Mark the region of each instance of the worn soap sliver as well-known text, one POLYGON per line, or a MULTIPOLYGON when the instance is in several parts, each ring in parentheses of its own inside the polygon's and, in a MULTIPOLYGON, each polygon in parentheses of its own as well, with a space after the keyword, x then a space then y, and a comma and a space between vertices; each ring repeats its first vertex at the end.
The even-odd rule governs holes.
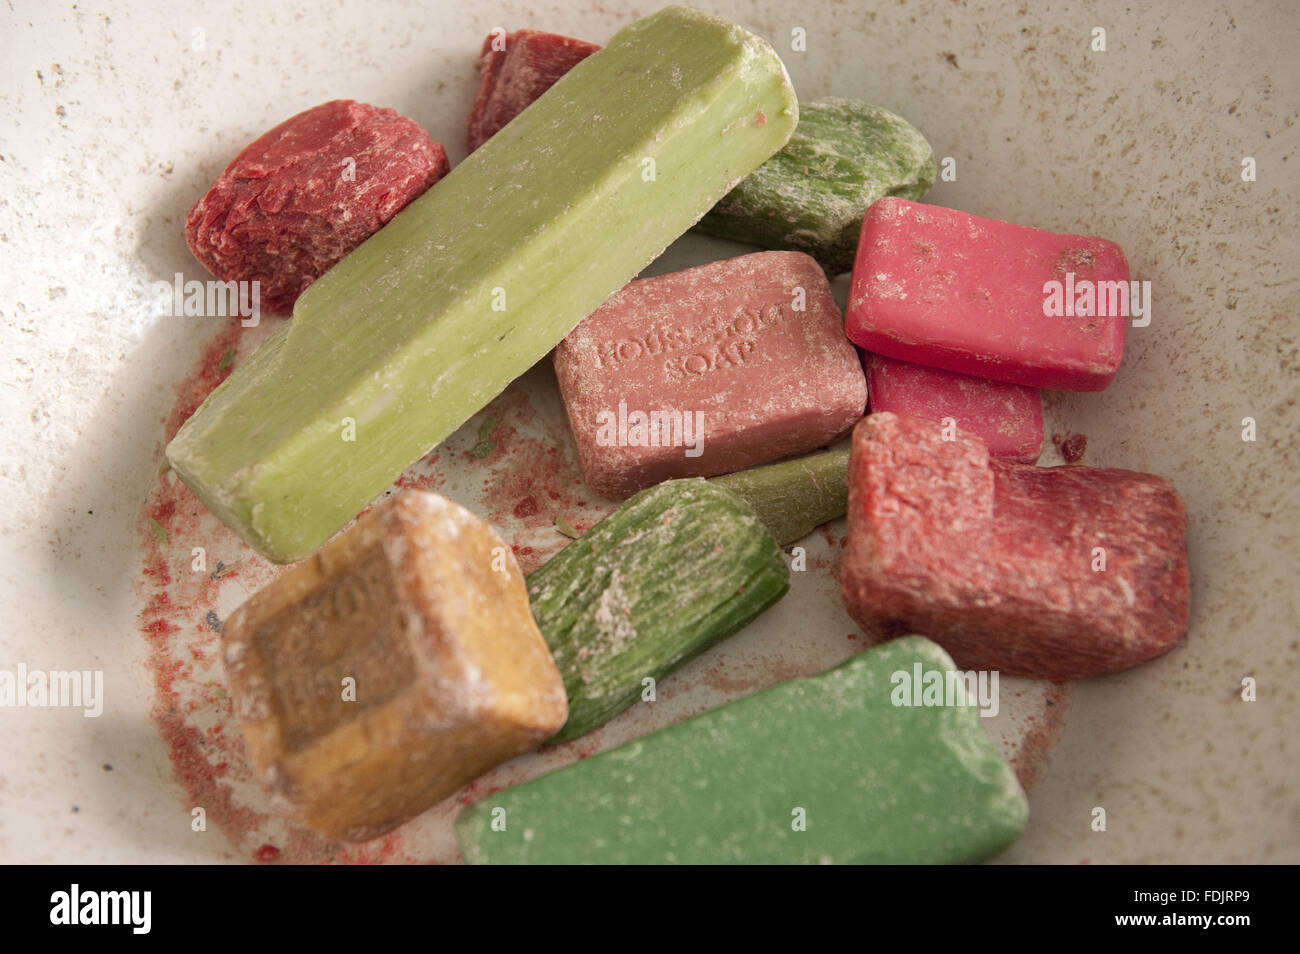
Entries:
POLYGON ((740 629, 786 594, 790 574, 775 541, 747 504, 727 490, 702 479, 667 480, 634 496, 527 578, 534 617, 563 678, 569 701, 569 720, 552 741, 565 741, 584 735, 644 698, 647 678, 653 684, 718 641, 740 629))
POLYGON ((773 535, 778 545, 785 546, 802 538, 819 526, 844 515, 847 505, 847 480, 850 452, 846 446, 827 450, 712 478, 710 482, 729 490, 746 501, 773 535))

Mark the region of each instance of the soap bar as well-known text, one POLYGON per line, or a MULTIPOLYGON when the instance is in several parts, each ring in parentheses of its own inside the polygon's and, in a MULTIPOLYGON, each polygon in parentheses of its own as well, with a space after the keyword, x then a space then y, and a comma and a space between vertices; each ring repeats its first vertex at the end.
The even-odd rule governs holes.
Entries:
POLYGON ((1054 233, 970 215, 961 211, 885 197, 871 207, 863 221, 846 314, 846 334, 864 350, 913 363, 1032 387, 1095 392, 1109 386, 1121 362, 1127 321, 1129 268, 1121 248, 1106 239, 1054 233), (1071 292, 1069 314, 1050 289, 1052 281, 1071 292))
POLYGON ((554 365, 586 485, 601 495, 618 499, 671 477, 718 475, 822 447, 845 433, 865 410, 865 378, 856 351, 843 334, 842 319, 824 273, 810 257, 800 252, 761 252, 630 283, 584 321, 555 350, 554 365))
POLYGON ((731 491, 748 503, 771 533, 779 546, 785 546, 802 538, 819 526, 844 515, 847 507, 847 480, 850 452, 846 446, 712 478, 710 482, 731 491))
POLYGON ((1061 680, 1118 671, 1163 654, 1185 632, 1190 611, 1185 506, 1170 482, 1150 474, 1075 465, 1041 468, 991 458, 982 441, 962 434, 946 441, 934 421, 878 412, 865 418, 854 430, 849 483, 848 538, 841 573, 843 599, 850 615, 874 638, 922 631, 942 645, 963 669, 998 670, 1008 675, 1061 680))
POLYGON ((919 200, 934 182, 936 167, 932 149, 921 133, 904 119, 880 107, 850 99, 830 98, 801 105, 799 125, 784 148, 746 178, 700 221, 697 231, 773 249, 793 249, 808 252, 831 274, 851 270, 864 214, 870 205, 886 195, 919 200))
POLYGON ((1024 463, 1034 463, 1042 451, 1044 428, 1041 394, 1037 389, 929 368, 872 354, 865 361, 868 386, 868 407, 873 412, 889 412, 926 418, 938 422, 949 422, 954 433, 966 433, 981 439, 992 455, 1024 463))
POLYGON ((922 637, 909 637, 866 652, 820 676, 795 679, 486 798, 462 812, 455 825, 465 859, 472 863, 616 864, 803 863, 963 863, 992 857, 1015 840, 1027 820, 1027 801, 1011 769, 998 756, 970 699, 954 679, 953 705, 910 705, 900 698, 900 677, 947 681, 954 664, 938 646, 922 637))
POLYGON ((448 172, 446 152, 417 123, 394 112, 350 100, 335 100, 299 113, 264 134, 241 152, 187 214, 185 238, 195 257, 220 280, 258 282, 259 308, 286 315, 304 289, 448 172))
POLYGON ((534 615, 564 680, 569 703, 569 720, 552 741, 562 742, 584 735, 641 699, 647 677, 657 681, 714 644, 737 631, 782 597, 788 589, 789 571, 774 540, 747 505, 730 492, 698 478, 668 481, 635 495, 527 578, 534 615))
POLYGON ((726 21, 682 7, 667 7, 620 30, 607 48, 583 60, 527 110, 307 290, 295 307, 293 319, 233 371, 178 433, 166 452, 171 466, 209 509, 263 554, 278 562, 301 560, 533 364, 687 229, 733 185, 783 144, 797 121, 797 104, 782 63, 765 41, 726 21))
POLYGON ((309 560, 287 570, 233 613, 223 628, 223 657, 249 760, 276 808, 299 824, 331 838, 358 841, 372 839, 431 806, 483 772, 537 746, 566 721, 564 685, 530 612, 524 580, 509 548, 491 528, 462 507, 435 494, 409 490, 369 512, 309 560))
POLYGON ((480 85, 467 124, 467 148, 471 153, 539 97, 581 60, 598 51, 600 47, 583 41, 535 30, 521 30, 505 36, 495 33, 485 38, 479 57, 480 85))

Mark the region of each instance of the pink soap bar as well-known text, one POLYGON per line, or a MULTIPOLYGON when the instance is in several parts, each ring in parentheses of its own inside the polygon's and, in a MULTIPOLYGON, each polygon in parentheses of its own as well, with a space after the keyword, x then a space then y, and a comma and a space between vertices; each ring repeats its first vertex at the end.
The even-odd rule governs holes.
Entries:
POLYGON ((965 435, 947 442, 935 421, 876 412, 863 419, 854 430, 849 477, 848 538, 841 573, 842 594, 849 613, 869 635, 879 638, 922 632, 943 646, 961 668, 1048 679, 1066 679, 1121 670, 1162 654, 1186 631, 1189 612, 1189 575, 1185 537, 1187 518, 1183 502, 1168 480, 1149 474, 1074 465, 1044 468, 992 459, 982 441, 965 435))
POLYGON ((601 47, 579 40, 534 30, 521 30, 503 37, 490 34, 484 41, 479 58, 480 86, 467 123, 467 148, 471 152, 506 125, 581 60, 598 51, 601 47), (493 48, 504 43, 504 49, 493 48))
POLYGON ((875 355, 865 357, 868 392, 868 407, 873 412, 885 411, 917 416, 940 422, 952 420, 956 432, 970 434, 981 439, 992 455, 1024 463, 1035 463, 1042 449, 1044 429, 1041 395, 1037 389, 964 375, 875 355))
POLYGON ((874 202, 863 219, 845 323, 848 337, 865 350, 914 363, 1032 387, 1095 392, 1108 386, 1120 365, 1127 322, 1129 268, 1123 252, 1115 243, 1099 238, 1058 234, 892 197, 874 202), (1055 300, 1046 288, 1049 281, 1061 284, 1055 300))
POLYGON ((823 271, 811 257, 801 252, 774 251, 751 254, 628 284, 579 325, 554 351, 554 364, 586 484, 598 493, 617 500, 668 478, 725 474, 824 446, 846 432, 863 413, 866 400, 865 377, 855 349, 843 334, 841 316, 823 271))

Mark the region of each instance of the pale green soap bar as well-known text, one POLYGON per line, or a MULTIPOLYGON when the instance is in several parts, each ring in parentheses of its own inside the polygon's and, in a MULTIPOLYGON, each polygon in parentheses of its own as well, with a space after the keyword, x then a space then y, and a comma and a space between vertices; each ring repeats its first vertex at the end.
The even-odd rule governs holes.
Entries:
POLYGON ((558 343, 573 327, 640 271, 734 186, 785 143, 797 122, 798 106, 783 65, 767 42, 724 20, 682 7, 668 7, 619 31, 604 50, 585 59, 511 123, 301 295, 290 320, 211 395, 168 446, 170 465, 212 511, 267 557, 283 563, 306 557, 382 492, 402 470, 431 450, 558 343), (354 422, 355 441, 344 440, 346 418, 354 422))
MULTIPOLYGON (((819 676, 792 680, 484 799, 462 812, 456 824, 463 855, 471 863, 971 863, 996 855, 1016 839, 1028 819, 1028 802, 1015 776, 988 738, 975 705, 902 706, 902 674, 914 679, 918 673, 955 671, 951 658, 929 639, 910 635, 878 646, 819 676)), ((965 699, 959 683, 952 701, 965 699)))

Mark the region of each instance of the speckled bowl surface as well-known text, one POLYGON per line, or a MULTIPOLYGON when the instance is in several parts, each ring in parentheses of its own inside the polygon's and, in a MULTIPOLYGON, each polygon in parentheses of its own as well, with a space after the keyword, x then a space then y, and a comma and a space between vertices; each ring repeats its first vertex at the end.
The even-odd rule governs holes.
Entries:
MULTIPOLYGON (((668 681, 662 703, 634 710, 587 739, 514 762, 385 839, 359 848, 328 845, 273 818, 246 768, 215 651, 220 620, 276 571, 233 538, 161 466, 164 441, 207 389, 268 334, 224 319, 165 318, 149 294, 150 281, 206 277, 183 242, 184 213, 241 147, 285 117, 330 98, 356 98, 412 116, 459 162, 481 40, 492 27, 544 29, 600 42, 656 4, 598 3, 42 3, 17 1, 2 12, 0 167, 0 418, 5 436, 0 466, 0 669, 102 671, 102 715, 75 708, 0 707, 0 862, 457 860, 448 825, 460 805, 488 791, 797 674, 818 672, 864 646, 839 602, 835 571, 845 532, 842 521, 807 538, 808 566, 778 608, 668 681), (203 572, 192 570, 193 546, 208 554, 203 572)), ((1152 282, 1152 323, 1129 331, 1123 369, 1105 393, 1047 395, 1047 437, 1086 436, 1084 463, 1152 471, 1172 479, 1187 501, 1192 582, 1191 630, 1168 655, 1127 672, 1061 686, 1007 680, 1003 715, 987 728, 1030 787, 1030 825, 1003 862, 1300 862, 1297 609, 1300 278, 1297 232, 1300 7, 1290 3, 1018 3, 913 0, 864 3, 699 2, 773 41, 804 101, 830 95, 867 99, 908 117, 955 170, 925 201, 1048 229, 1104 235, 1124 246, 1135 278, 1152 282), (1095 808, 1106 809, 1106 831, 1094 830, 1095 808)), ((548 362, 541 363, 402 479, 455 497, 499 527, 529 570, 562 545, 557 516, 584 528, 610 507, 582 488, 548 362)), ((743 247, 688 235, 651 269, 656 273, 743 251, 743 247)))

